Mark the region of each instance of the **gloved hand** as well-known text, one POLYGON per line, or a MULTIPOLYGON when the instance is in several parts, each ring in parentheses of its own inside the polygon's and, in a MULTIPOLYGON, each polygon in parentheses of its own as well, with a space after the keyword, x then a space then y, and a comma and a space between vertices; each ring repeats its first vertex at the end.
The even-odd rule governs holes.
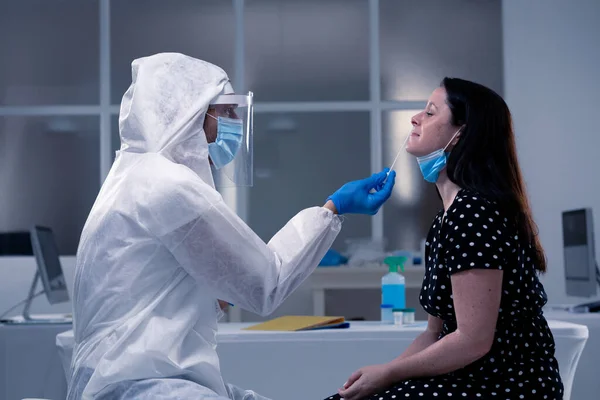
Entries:
POLYGON ((347 183, 327 199, 332 201, 340 215, 346 213, 375 215, 379 209, 391 195, 395 181, 396 171, 391 171, 386 181, 386 175, 389 169, 385 168, 382 172, 375 174, 368 178, 347 183))

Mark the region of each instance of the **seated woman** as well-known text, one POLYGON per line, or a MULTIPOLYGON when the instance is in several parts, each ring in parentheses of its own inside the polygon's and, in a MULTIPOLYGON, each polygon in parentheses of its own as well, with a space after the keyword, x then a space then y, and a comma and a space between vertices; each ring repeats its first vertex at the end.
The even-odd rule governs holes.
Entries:
POLYGON ((554 338, 541 311, 548 298, 537 276, 546 270, 545 256, 536 232, 517 158, 510 111, 504 100, 489 88, 465 80, 445 78, 431 96, 425 110, 412 117, 413 128, 405 150, 416 157, 425 179, 436 184, 443 206, 433 222, 426 241, 426 272, 419 300, 428 315, 428 325, 403 354, 387 364, 366 366, 353 373, 337 394, 327 399, 441 399, 563 399, 563 387, 554 353, 554 338))

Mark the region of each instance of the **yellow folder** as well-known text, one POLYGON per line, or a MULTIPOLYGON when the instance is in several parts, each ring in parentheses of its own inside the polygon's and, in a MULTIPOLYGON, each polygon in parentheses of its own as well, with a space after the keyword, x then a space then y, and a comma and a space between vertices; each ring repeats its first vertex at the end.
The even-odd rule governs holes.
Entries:
POLYGON ((344 317, 307 316, 285 316, 277 318, 244 328, 246 330, 271 331, 296 331, 327 327, 331 325, 337 325, 345 322, 344 317))

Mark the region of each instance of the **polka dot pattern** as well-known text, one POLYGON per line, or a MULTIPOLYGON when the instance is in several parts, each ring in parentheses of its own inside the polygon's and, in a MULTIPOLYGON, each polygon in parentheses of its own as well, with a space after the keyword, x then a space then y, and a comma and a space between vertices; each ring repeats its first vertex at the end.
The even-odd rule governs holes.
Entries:
MULTIPOLYGON (((484 381, 481 385, 471 379, 457 378, 450 375, 445 375, 432 378, 425 378, 405 381, 363 399, 364 400, 417 399, 455 399, 478 400, 486 399, 509 400, 523 399, 532 400, 563 400, 562 386, 558 388, 549 381, 537 382, 536 388, 526 386, 534 382, 518 384, 510 382, 511 387, 506 387, 489 379, 484 381)), ((341 396, 337 394, 324 399, 327 400, 341 400, 341 396)))
MULTIPOLYGON (((406 398, 425 399, 562 399, 563 387, 554 353, 555 346, 554 339, 541 310, 547 301, 547 296, 538 278, 533 260, 533 250, 529 243, 521 239, 516 229, 496 203, 485 199, 476 193, 462 189, 446 213, 442 209, 434 220, 426 241, 426 271, 420 296, 420 303, 428 313, 443 320, 443 329, 440 338, 457 330, 451 281, 451 275, 476 268, 503 270, 502 296, 493 346, 487 355, 466 367, 448 374, 426 379, 418 379, 402 382, 366 399, 371 400, 378 399, 382 400, 406 398)), ((336 395, 328 399, 341 399, 336 395)))

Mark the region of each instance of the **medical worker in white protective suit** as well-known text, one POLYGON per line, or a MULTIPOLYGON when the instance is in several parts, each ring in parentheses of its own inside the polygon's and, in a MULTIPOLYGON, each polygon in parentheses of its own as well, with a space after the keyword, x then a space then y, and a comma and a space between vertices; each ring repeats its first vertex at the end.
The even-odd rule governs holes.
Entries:
POLYGON ((295 216, 266 244, 228 207, 216 190, 211 169, 221 172, 234 165, 224 176, 232 182, 251 177, 252 96, 234 95, 225 71, 214 65, 179 54, 167 53, 135 60, 132 65, 132 83, 122 100, 119 123, 121 148, 85 224, 78 249, 73 300, 75 344, 67 399, 265 399, 251 391, 245 391, 225 383, 222 378, 216 348, 217 321, 221 312, 218 299, 261 315, 270 314, 309 276, 330 247, 342 227, 337 213, 375 214, 391 193, 396 174, 384 171, 369 178, 348 183, 330 197, 325 206, 305 209, 295 216))

